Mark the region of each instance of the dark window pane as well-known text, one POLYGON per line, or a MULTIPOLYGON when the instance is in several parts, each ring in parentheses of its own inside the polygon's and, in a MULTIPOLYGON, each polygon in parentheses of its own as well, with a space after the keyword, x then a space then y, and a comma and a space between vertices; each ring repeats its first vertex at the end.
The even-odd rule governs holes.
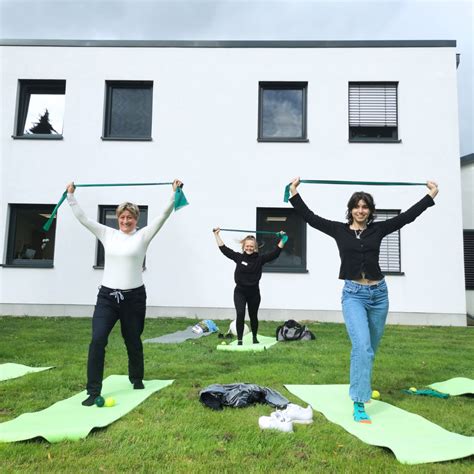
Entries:
POLYGON ((260 83, 259 124, 259 139, 306 139, 306 97, 307 83, 260 83))
POLYGON ((10 205, 10 220, 8 240, 7 260, 7 264, 16 265, 43 266, 52 266, 54 257, 56 218, 49 231, 45 232, 42 228, 51 215, 54 205, 28 205, 24 204, 16 205, 10 205))
POLYGON ((466 289, 470 290, 474 290, 474 230, 464 230, 463 234, 464 240, 464 256, 465 278, 465 283, 466 289))
POLYGON ((30 135, 62 135, 63 131, 64 110, 65 104, 65 80, 20 80, 19 85, 20 89, 16 129, 17 136, 30 135))
POLYGON ((107 101, 106 108, 107 112, 105 137, 128 138, 151 138, 152 103, 152 84, 140 85, 132 83, 124 83, 120 84, 112 83, 108 83, 107 101))
MULTIPOLYGON (((281 271, 306 270, 306 226, 303 220, 293 209, 271 208, 257 208, 257 230, 277 232, 284 230, 288 235, 289 239, 278 258, 264 266, 264 271, 276 271, 277 269, 281 271)), ((264 234, 257 235, 261 253, 266 253, 273 250, 279 239, 275 236, 264 234)))
MULTIPOLYGON (((115 214, 116 206, 99 206, 99 222, 105 225, 115 229, 119 229, 117 218, 115 214)), ((139 206, 140 214, 137 226, 137 230, 147 225, 147 214, 148 210, 147 206, 139 206)), ((101 242, 98 241, 96 266, 100 267, 104 267, 104 248, 101 242)))

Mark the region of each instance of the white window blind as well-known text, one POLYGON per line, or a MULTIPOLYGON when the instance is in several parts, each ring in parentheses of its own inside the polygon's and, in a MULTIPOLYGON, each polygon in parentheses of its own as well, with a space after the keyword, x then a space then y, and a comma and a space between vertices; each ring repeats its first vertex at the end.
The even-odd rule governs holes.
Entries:
MULTIPOLYGON (((398 230, 388 235, 382 240, 380 250, 379 262, 382 272, 388 272, 401 273, 400 243, 400 231, 398 230)), ((392 210, 377 210, 376 212, 377 216, 375 221, 384 221, 397 216, 400 211, 392 210)))
POLYGON ((397 83, 349 83, 349 123, 351 127, 397 127, 397 83))

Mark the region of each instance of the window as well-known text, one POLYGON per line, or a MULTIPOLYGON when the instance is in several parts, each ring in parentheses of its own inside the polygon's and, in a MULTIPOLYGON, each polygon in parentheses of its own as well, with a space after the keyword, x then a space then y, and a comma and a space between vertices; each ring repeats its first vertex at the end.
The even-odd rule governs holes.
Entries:
MULTIPOLYGON (((382 240, 380 249, 379 260, 380 267, 383 273, 388 274, 398 274, 402 273, 401 270, 400 243, 400 231, 398 230, 388 235, 382 240)), ((375 222, 388 220, 399 215, 400 211, 392 210, 378 210, 377 208, 375 222)))
POLYGON ((151 140, 152 105, 153 81, 106 81, 105 118, 104 122, 103 139, 128 140, 151 140))
POLYGON ((463 230, 464 242, 464 257, 465 277, 465 281, 466 289, 470 290, 474 290, 474 230, 463 230))
POLYGON ((307 82, 260 82, 259 87, 259 106, 258 141, 292 141, 307 142, 307 82))
POLYGON ((349 141, 356 142, 399 142, 398 137, 397 87, 398 83, 393 83, 349 82, 349 141))
POLYGON ((9 209, 10 213, 8 237, 6 265, 24 267, 52 267, 54 258, 56 219, 53 220, 53 224, 48 232, 43 231, 43 226, 49 218, 55 206, 42 204, 10 204, 9 209))
MULTIPOLYGON (((100 205, 99 208, 99 218, 98 220, 100 223, 115 229, 118 229, 118 223, 117 218, 115 212, 117 205, 100 205)), ((101 242, 98 241, 97 249, 96 264, 95 268, 104 268, 104 248, 101 242)), ((147 218, 148 206, 139 206, 140 212, 137 228, 141 228, 147 226, 147 218)), ((145 260, 143 265, 145 268, 145 260)))
POLYGON ((19 87, 17 116, 16 120, 14 138, 39 138, 62 139, 65 98, 65 94, 66 80, 19 80, 19 87))
MULTIPOLYGON (((257 208, 257 230, 277 232, 284 230, 288 235, 289 239, 278 258, 262 267, 264 272, 306 272, 306 224, 302 218, 298 215, 294 209, 280 208, 257 208)), ((276 236, 265 234, 256 234, 260 248, 260 252, 266 253, 272 250, 278 241, 276 236)))

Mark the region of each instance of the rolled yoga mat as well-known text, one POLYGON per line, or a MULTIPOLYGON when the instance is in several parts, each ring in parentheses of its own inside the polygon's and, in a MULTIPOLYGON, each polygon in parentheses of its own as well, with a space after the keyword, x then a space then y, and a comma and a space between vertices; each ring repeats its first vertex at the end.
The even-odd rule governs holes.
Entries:
POLYGON ((86 437, 92 429, 105 427, 128 413, 154 393, 173 383, 173 380, 154 380, 144 381, 145 389, 139 390, 134 390, 127 376, 123 375, 111 375, 103 381, 102 397, 113 397, 117 403, 111 407, 85 407, 80 404, 88 396, 84 391, 70 398, 60 401, 45 409, 37 412, 24 414, 12 420, 0 424, 0 442, 16 442, 41 437, 52 443, 68 440, 78 440, 86 437))
POLYGON ((316 410, 320 412, 330 421, 338 425, 367 444, 386 447, 393 451, 398 461, 407 464, 417 464, 452 460, 474 455, 474 437, 465 436, 450 432, 418 415, 413 414, 384 402, 374 400, 364 406, 372 420, 372 424, 365 424, 357 423, 352 419, 353 404, 348 395, 349 385, 284 385, 290 392, 312 406, 316 410))
POLYGON ((435 383, 428 385, 428 387, 451 396, 455 396, 467 394, 474 394, 474 380, 472 379, 461 377, 456 377, 443 382, 435 383))
POLYGON ((224 351, 235 351, 237 352, 242 351, 246 352, 251 351, 263 351, 269 348, 278 342, 275 337, 270 337, 258 335, 257 338, 260 344, 253 344, 253 338, 251 333, 246 334, 248 335, 243 336, 243 345, 239 346, 236 340, 228 344, 222 344, 222 343, 217 346, 217 350, 224 351))
POLYGON ((0 381, 8 380, 20 377, 29 373, 39 372, 51 369, 52 367, 32 367, 20 364, 12 363, 5 363, 0 365, 0 381))

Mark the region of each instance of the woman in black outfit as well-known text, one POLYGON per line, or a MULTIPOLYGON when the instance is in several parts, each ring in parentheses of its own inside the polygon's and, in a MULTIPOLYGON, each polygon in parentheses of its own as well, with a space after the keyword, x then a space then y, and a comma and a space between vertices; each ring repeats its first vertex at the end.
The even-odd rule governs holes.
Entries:
POLYGON ((238 345, 242 345, 242 340, 244 329, 245 308, 247 304, 253 338, 253 343, 258 344, 257 336, 258 328, 258 311, 261 299, 259 287, 259 282, 261 278, 263 265, 276 259, 280 254, 281 250, 284 246, 283 240, 284 232, 280 232, 281 237, 275 249, 263 255, 259 255, 257 242, 254 236, 249 235, 241 241, 242 249, 242 253, 236 252, 225 246, 220 236, 220 228, 212 229, 219 248, 224 255, 236 263, 236 267, 234 275, 236 286, 234 290, 234 303, 236 310, 236 322, 238 345))
POLYGON ((387 235, 412 222, 429 207, 434 205, 434 198, 438 193, 438 185, 431 181, 426 182, 428 193, 418 202, 404 212, 386 221, 374 222, 375 204, 371 195, 364 192, 354 192, 347 205, 347 223, 328 220, 316 215, 306 206, 297 189, 301 179, 295 178, 290 185, 291 197, 290 201, 297 212, 311 226, 335 239, 338 247, 341 260, 339 278, 345 281, 342 296, 342 310, 348 334, 352 344, 350 367, 350 387, 349 394, 354 403, 354 421, 361 423, 372 423, 363 405, 371 399, 371 376, 374 357, 384 331, 385 323, 388 312, 388 293, 385 281, 379 265, 379 256, 381 241, 387 235))

